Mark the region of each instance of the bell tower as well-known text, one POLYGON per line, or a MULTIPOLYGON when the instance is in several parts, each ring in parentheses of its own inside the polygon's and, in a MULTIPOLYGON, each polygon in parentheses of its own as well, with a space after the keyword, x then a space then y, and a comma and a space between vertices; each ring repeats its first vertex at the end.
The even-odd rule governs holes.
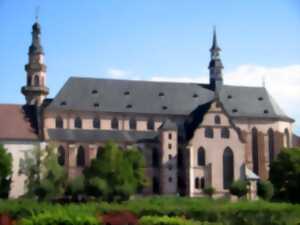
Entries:
POLYGON ((40 38, 41 32, 41 27, 37 20, 32 27, 32 43, 29 48, 28 56, 29 62, 25 66, 25 70, 27 74, 27 78, 26 85, 21 88, 21 93, 25 96, 27 105, 36 105, 38 106, 42 104, 44 99, 48 95, 49 91, 45 84, 46 76, 46 66, 44 63, 44 52, 42 47, 40 38))

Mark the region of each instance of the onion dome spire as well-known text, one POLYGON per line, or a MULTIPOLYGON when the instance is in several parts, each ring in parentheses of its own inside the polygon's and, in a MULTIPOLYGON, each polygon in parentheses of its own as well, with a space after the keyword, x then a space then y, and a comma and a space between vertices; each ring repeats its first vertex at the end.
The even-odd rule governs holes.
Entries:
POLYGON ((39 23, 36 18, 36 22, 33 24, 32 29, 32 43, 30 47, 29 48, 29 54, 44 54, 43 49, 41 43, 41 37, 40 39, 41 31, 41 27, 39 23))

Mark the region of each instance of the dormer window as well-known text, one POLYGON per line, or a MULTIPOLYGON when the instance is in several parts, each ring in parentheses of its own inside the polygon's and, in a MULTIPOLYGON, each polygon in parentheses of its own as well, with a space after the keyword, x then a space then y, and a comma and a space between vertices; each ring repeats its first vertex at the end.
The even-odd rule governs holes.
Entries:
POLYGON ((124 94, 125 96, 126 94, 126 96, 130 94, 130 92, 129 91, 125 91, 124 94))
POLYGON ((162 92, 161 91, 158 95, 161 97, 165 96, 166 95, 162 92))
POLYGON ((163 111, 164 110, 167 110, 169 108, 166 106, 162 106, 163 111))
POLYGON ((61 106, 65 106, 67 104, 66 101, 62 101, 60 104, 61 106))
POLYGON ((93 89, 91 93, 94 94, 98 94, 98 90, 94 89, 94 91, 93 89))
POLYGON ((264 114, 268 114, 270 112, 267 110, 268 109, 264 110, 264 114))
POLYGON ((232 99, 232 95, 228 95, 227 97, 228 99, 232 99))

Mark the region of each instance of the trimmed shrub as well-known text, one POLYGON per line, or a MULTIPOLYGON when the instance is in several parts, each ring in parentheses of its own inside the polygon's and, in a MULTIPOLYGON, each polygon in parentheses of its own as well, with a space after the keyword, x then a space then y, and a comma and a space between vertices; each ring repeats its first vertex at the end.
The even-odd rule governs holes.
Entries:
POLYGON ((213 223, 196 221, 192 220, 188 220, 180 217, 176 217, 160 216, 145 216, 141 218, 139 224, 142 225, 221 225, 221 223, 213 223))
POLYGON ((257 186, 257 190, 258 196, 259 196, 265 200, 270 200, 273 196, 274 192, 274 188, 272 183, 269 181, 259 181, 257 186))
POLYGON ((203 192, 211 198, 212 198, 214 193, 215 193, 215 188, 214 188, 211 186, 204 188, 203 192))
POLYGON ((247 194, 248 190, 247 183, 246 181, 238 180, 239 181, 234 181, 231 186, 230 189, 230 193, 233 195, 238 196, 236 197, 240 198, 245 195, 247 194))

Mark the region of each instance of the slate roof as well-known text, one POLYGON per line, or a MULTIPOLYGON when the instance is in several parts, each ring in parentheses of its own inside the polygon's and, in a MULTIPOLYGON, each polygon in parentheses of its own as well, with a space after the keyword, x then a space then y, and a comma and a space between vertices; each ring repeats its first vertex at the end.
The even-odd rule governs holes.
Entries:
POLYGON ((4 141, 11 140, 38 140, 37 127, 36 114, 35 107, 29 106, 16 105, 8 104, 0 104, 0 140, 6 140, 4 141))
POLYGON ((110 140, 117 142, 134 142, 136 143, 141 142, 145 143, 146 142, 151 142, 156 141, 156 138, 158 138, 158 132, 152 131, 133 131, 111 130, 99 130, 63 129, 49 129, 48 132, 50 140, 62 141, 66 141, 87 142, 104 142, 110 140))
MULTIPOLYGON (((191 83, 157 82, 143 81, 121 80, 71 77, 46 109, 50 111, 64 110, 81 111, 115 112, 126 113, 154 114, 169 115, 189 115, 199 106, 213 101, 215 97, 215 93, 209 89, 209 86, 204 84, 191 83)), ((284 119, 291 120, 280 108, 264 87, 254 87, 232 86, 224 85, 220 92, 220 100, 228 114, 233 117, 246 117, 284 119)))
POLYGON ((177 128, 177 124, 169 119, 167 119, 160 127, 159 129, 162 130, 177 130, 178 126, 177 128))

